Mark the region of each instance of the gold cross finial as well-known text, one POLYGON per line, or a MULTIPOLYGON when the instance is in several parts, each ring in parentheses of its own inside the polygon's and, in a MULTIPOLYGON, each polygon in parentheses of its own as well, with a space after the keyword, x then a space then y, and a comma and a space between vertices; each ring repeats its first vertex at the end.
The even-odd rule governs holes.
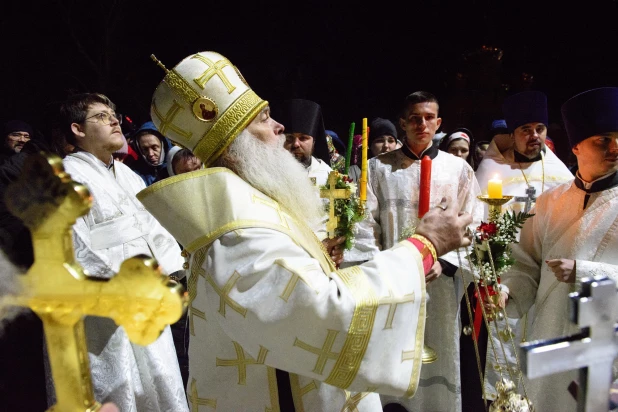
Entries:
POLYGON ((43 321, 57 401, 52 410, 72 412, 96 411, 100 406, 94 398, 90 374, 83 319, 87 315, 108 317, 124 328, 130 340, 141 345, 147 345, 157 339, 166 325, 177 321, 185 310, 188 298, 181 285, 172 282, 160 272, 156 261, 146 256, 137 256, 123 262, 119 273, 109 281, 91 279, 75 260, 73 248, 72 227, 78 217, 87 214, 93 201, 87 188, 71 179, 62 166, 62 161, 58 156, 36 154, 27 158, 21 177, 6 189, 6 202, 9 210, 24 221, 31 231, 34 251, 34 263, 26 274, 20 278, 23 294, 9 298, 6 303, 31 308, 43 321))
POLYGON ((169 74, 169 71, 160 60, 157 59, 154 54, 151 54, 151 59, 161 68, 167 73, 165 74, 169 74))
POLYGON ((326 225, 328 237, 333 239, 335 236, 335 231, 338 225, 339 217, 335 215, 335 199, 345 199, 350 197, 353 193, 348 189, 337 189, 336 186, 339 175, 338 171, 331 171, 329 174, 327 184, 329 189, 320 189, 320 198, 329 198, 329 219, 326 225))

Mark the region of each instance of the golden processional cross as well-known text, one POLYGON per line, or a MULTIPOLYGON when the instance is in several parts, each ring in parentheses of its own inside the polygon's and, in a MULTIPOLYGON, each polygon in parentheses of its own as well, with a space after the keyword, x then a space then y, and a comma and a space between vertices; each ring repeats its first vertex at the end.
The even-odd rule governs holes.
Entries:
POLYGON ((330 239, 335 238, 335 231, 338 225, 339 217, 335 213, 335 199, 349 199, 352 193, 350 189, 337 189, 336 184, 340 173, 336 171, 331 171, 329 174, 327 184, 329 189, 320 189, 320 198, 329 198, 329 219, 326 226, 327 230, 327 234, 330 239))
POLYGON ((20 295, 5 298, 4 304, 16 305, 31 308, 43 322, 57 401, 50 411, 75 412, 97 412, 101 406, 94 398, 90 374, 83 319, 87 315, 108 317, 124 328, 130 340, 137 344, 146 345, 155 341, 167 325, 178 321, 187 305, 187 296, 182 286, 162 275, 155 260, 146 256, 133 257, 122 263, 119 273, 110 280, 91 279, 75 260, 72 236, 72 226, 77 218, 87 213, 91 207, 92 199, 86 187, 72 180, 64 170, 61 159, 54 155, 31 155, 26 162, 20 178, 7 189, 6 202, 10 211, 24 221, 31 231, 34 251, 34 263, 26 274, 21 277, 20 295))

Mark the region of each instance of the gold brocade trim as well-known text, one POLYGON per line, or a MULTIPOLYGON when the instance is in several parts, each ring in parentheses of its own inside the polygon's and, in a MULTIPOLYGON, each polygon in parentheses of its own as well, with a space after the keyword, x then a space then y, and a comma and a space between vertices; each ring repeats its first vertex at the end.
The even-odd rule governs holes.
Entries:
POLYGON ((200 96, 190 85, 186 80, 173 69, 167 73, 163 80, 169 85, 176 94, 178 96, 191 106, 200 96))
POLYGON ((153 194, 169 185, 186 180, 197 178, 203 175, 203 176, 219 173, 229 173, 236 176, 231 170, 224 168, 208 168, 206 169, 202 169, 173 176, 152 184, 138 193, 136 196, 141 202, 146 197, 153 194))
POLYGON ((203 248, 196 251, 193 255, 189 278, 187 283, 187 287, 189 296, 189 318, 190 334, 195 337, 193 316, 197 316, 206 321, 205 313, 193 307, 193 302, 197 295, 197 284, 200 276, 205 276, 205 271, 202 267, 206 254, 207 249, 203 248))
POLYGON ((367 349, 373 328, 378 307, 378 298, 367 278, 359 266, 349 267, 336 272, 351 293, 356 303, 344 345, 330 374, 325 383, 344 389, 350 386, 357 374, 367 349))
MULTIPOLYGON (((319 243, 320 249, 312 251, 308 244, 312 239, 303 238, 297 235, 292 231, 280 225, 257 220, 239 220, 225 224, 214 231, 204 236, 197 239, 184 248, 191 253, 195 250, 208 246, 219 237, 226 233, 236 230, 247 228, 265 228, 274 230, 285 234, 291 238, 294 242, 304 248, 314 258, 319 262, 322 269, 328 274, 336 269, 334 264, 323 248, 322 244, 312 232, 315 242, 319 243)), ((299 226, 299 230, 302 235, 302 230, 299 226)), ((291 219, 290 215, 285 218, 291 219)))
POLYGON ((269 103, 263 100, 250 89, 248 89, 227 108, 211 129, 207 131, 203 137, 198 142, 193 151, 196 156, 201 159, 207 168, 238 135, 241 131, 247 127, 251 122, 269 103))
POLYGON ((276 369, 269 366, 267 366, 267 375, 269 392, 269 396, 271 404, 271 407, 266 407, 264 412, 280 412, 280 408, 278 394, 278 388, 276 374, 276 369))
MULTIPOLYGON (((414 352, 414 362, 409 385, 407 390, 405 396, 409 398, 413 397, 417 389, 420 376, 421 366, 422 361, 421 360, 424 342, 424 334, 426 318, 426 285, 423 275, 421 283, 421 304, 419 310, 418 321, 416 333, 414 352)), ((415 256, 415 260, 417 264, 417 269, 419 274, 424 274, 424 269, 422 263, 422 257, 415 245, 408 241, 404 240, 398 244, 409 249, 415 256)))
MULTIPOLYGON (((521 183, 526 181, 523 177, 513 177, 503 180, 503 187, 509 184, 516 183, 521 183)), ((545 176, 545 181, 560 182, 566 182, 573 179, 567 179, 563 176, 545 176)), ((533 175, 528 177, 528 181, 542 182, 542 175, 538 175, 533 175)))

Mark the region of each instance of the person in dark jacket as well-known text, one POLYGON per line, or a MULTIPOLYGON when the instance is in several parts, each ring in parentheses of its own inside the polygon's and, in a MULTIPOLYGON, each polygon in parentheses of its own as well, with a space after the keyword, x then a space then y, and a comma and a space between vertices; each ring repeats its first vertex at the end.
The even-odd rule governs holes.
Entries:
POLYGON ((137 154, 137 158, 127 157, 124 162, 128 166, 142 178, 147 187, 156 181, 169 176, 167 169, 166 156, 172 146, 171 142, 157 130, 153 122, 150 121, 143 124, 135 133, 131 139, 130 146, 137 154))

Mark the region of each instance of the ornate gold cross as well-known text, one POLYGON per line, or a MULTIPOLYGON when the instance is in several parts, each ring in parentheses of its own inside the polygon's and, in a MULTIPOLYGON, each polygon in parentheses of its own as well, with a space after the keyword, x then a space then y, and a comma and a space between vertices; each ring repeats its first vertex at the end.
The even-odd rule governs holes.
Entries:
POLYGON ((83 319, 87 315, 108 317, 124 328, 130 340, 142 346, 156 341, 166 325, 176 322, 186 308, 187 296, 182 286, 162 275, 155 260, 146 256, 133 257, 122 263, 119 273, 110 280, 89 278, 89 274, 75 261, 72 236, 72 226, 77 218, 87 213, 92 205, 92 198, 86 187, 72 180, 64 170, 61 159, 54 155, 32 155, 26 162, 20 178, 7 189, 6 202, 10 211, 24 221, 31 231, 35 259, 31 268, 21 279, 21 294, 8 298, 4 303, 31 308, 43 322, 55 389, 57 402, 50 410, 68 412, 98 411, 100 407, 93 394, 83 319))
POLYGON ((352 194, 351 190, 347 189, 337 189, 336 185, 339 174, 337 171, 330 171, 327 182, 328 189, 320 189, 320 198, 329 198, 329 219, 326 226, 327 230, 327 234, 330 239, 335 238, 335 231, 338 225, 339 217, 335 215, 335 199, 348 199, 352 194))

